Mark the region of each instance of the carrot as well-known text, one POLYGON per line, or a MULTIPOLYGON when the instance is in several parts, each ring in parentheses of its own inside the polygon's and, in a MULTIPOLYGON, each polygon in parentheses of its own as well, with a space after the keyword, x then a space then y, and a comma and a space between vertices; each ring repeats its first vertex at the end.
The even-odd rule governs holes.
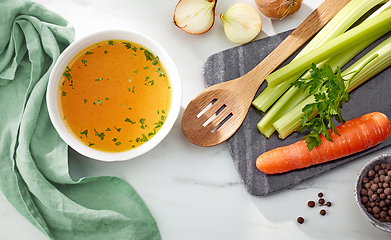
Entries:
POLYGON ((259 156, 256 161, 256 165, 259 170, 268 174, 274 174, 287 172, 296 169, 305 168, 312 165, 323 163, 344 157, 364 150, 374 146, 386 140, 391 133, 391 125, 386 115, 379 112, 373 112, 354 119, 336 127, 337 131, 340 135, 335 134, 331 129, 329 131, 332 141, 328 141, 321 134, 321 144, 311 150, 310 152, 304 139, 288 146, 280 147, 264 153, 259 156))

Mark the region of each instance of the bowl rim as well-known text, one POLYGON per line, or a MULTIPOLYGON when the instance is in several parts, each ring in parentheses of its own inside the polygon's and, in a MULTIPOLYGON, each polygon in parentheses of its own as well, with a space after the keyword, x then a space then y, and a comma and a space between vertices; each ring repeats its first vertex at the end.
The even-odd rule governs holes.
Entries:
POLYGON ((371 169, 376 165, 383 162, 391 163, 391 153, 386 153, 375 156, 363 165, 358 174, 355 183, 355 191, 354 189, 355 199, 357 204, 362 213, 369 221, 373 226, 386 232, 387 232, 391 233, 391 223, 389 222, 382 222, 378 220, 371 214, 367 212, 365 206, 362 204, 359 189, 363 188, 362 187, 362 180, 366 175, 369 171, 371 169))
POLYGON ((137 31, 121 29, 116 29, 112 30, 104 30, 93 33, 79 39, 71 43, 59 56, 50 74, 47 88, 46 97, 47 105, 49 116, 54 127, 60 136, 69 146, 82 155, 94 159, 104 161, 120 161, 129 160, 145 153, 149 151, 159 144, 168 134, 171 130, 179 115, 182 98, 182 85, 177 67, 172 59, 165 49, 160 44, 150 37, 137 31), (108 40, 118 40, 116 39, 138 43, 143 46, 158 56, 164 67, 171 83, 172 97, 166 121, 160 130, 149 140, 136 148, 122 152, 105 152, 90 148, 82 143, 73 136, 68 130, 61 118, 57 101, 57 93, 61 77, 66 67, 73 58, 79 53, 88 47, 96 43, 108 40))

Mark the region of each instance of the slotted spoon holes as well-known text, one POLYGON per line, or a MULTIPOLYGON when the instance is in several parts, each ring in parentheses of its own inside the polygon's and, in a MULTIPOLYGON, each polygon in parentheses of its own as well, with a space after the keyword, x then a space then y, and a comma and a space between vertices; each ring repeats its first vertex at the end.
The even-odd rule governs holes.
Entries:
POLYGON ((204 123, 202 124, 206 131, 209 132, 213 133, 217 131, 222 126, 233 116, 232 111, 228 108, 226 104, 222 103, 216 99, 214 99, 210 104, 197 115, 197 119, 198 118, 204 123))
POLYGON ((241 107, 240 101, 234 101, 232 93, 220 90, 213 94, 212 98, 201 97, 193 99, 193 100, 186 109, 183 115, 182 122, 182 128, 185 135, 192 143, 201 146, 211 146, 219 144, 229 138, 236 130, 241 125, 236 123, 242 120, 242 114, 237 114, 241 107), (230 97, 229 101, 227 101, 227 97, 228 93, 230 97))

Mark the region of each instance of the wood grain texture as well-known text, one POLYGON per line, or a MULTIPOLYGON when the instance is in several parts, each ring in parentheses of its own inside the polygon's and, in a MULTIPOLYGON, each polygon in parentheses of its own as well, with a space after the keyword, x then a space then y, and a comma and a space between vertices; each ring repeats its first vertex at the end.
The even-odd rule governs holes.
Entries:
POLYGON ((277 68, 311 38, 342 8, 351 0, 326 0, 313 12, 276 48, 261 62, 253 69, 246 74, 235 79, 211 86, 200 93, 191 101, 185 110, 182 119, 182 130, 189 141, 198 146, 213 146, 222 143, 234 134, 240 126, 245 118, 252 101, 259 87, 264 81, 266 76, 272 72, 277 68), (211 108, 198 118, 197 116, 207 106, 214 102, 211 108), (211 116, 215 118, 206 125, 204 124, 211 116), (219 114, 215 114, 218 109, 223 109, 219 114))

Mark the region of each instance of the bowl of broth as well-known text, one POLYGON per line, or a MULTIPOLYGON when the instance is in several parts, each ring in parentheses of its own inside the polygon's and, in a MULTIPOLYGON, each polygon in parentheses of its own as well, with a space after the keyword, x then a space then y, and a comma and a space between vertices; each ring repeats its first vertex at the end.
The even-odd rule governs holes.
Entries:
POLYGON ((51 73, 47 89, 47 104, 50 118, 55 128, 63 140, 76 151, 87 157, 104 161, 113 161, 128 160, 141 155, 151 150, 165 138, 172 128, 179 114, 182 96, 182 87, 178 71, 173 61, 163 47, 146 35, 137 32, 125 30, 108 30, 95 33, 75 41, 64 50, 58 59, 51 73))

